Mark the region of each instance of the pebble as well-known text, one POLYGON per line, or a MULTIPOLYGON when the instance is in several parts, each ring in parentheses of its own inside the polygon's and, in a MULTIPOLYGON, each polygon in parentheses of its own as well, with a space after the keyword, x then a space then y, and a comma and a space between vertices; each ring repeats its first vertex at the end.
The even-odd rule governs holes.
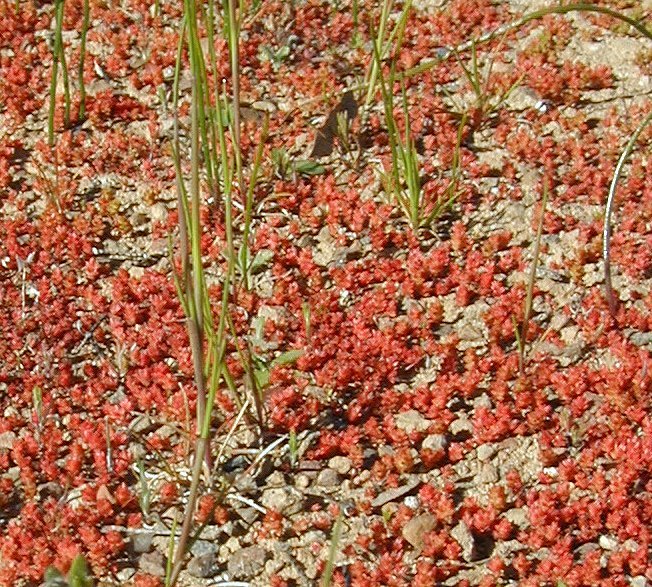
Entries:
POLYGON ((150 551, 154 537, 154 532, 137 532, 132 535, 131 540, 131 544, 132 548, 135 553, 145 553, 150 551))
POLYGON ((430 421, 423 417, 420 413, 415 410, 409 410, 396 415, 396 426, 408 434, 415 432, 425 432, 430 426, 430 421))
POLYGON ((330 468, 326 468, 319 473, 316 480, 317 484, 323 487, 335 487, 340 485, 340 479, 338 473, 334 470, 330 468))
POLYGON ((499 476, 498 471, 495 466, 490 463, 485 463, 481 465, 480 469, 477 474, 475 479, 477 483, 482 484, 493 484, 499 481, 499 476))
POLYGON ((456 436, 462 433, 473 433, 473 424, 468 418, 464 417, 460 417, 453 421, 450 426, 450 431, 453 436, 456 436))
POLYGON ((436 519, 431 513, 425 513, 414 517, 405 524, 402 531, 402 535, 405 540, 411 544, 415 548, 420 550, 423 546, 423 542, 425 534, 433 530, 436 525, 436 519))
POLYGON ((295 487, 300 490, 308 488, 310 484, 310 477, 302 473, 298 473, 295 478, 295 487))
POLYGON ((488 444, 483 444, 477 447, 477 456, 480 461, 486 462, 490 460, 496 452, 496 448, 492 445, 488 444))
POLYGON ((450 534, 458 543, 462 549, 462 558, 467 562, 474 560, 475 550, 475 543, 474 538, 467 525, 462 520, 451 530, 450 534))
POLYGON ((202 578, 208 578, 213 576, 217 573, 216 558, 215 552, 207 552, 200 555, 194 556, 188 564, 187 569, 188 573, 192 576, 202 578))
POLYGON ((136 570, 132 568, 126 568, 119 570, 116 574, 116 578, 119 584, 125 584, 136 574, 136 570))
POLYGON ((257 520, 261 514, 259 511, 252 507, 248 507, 246 508, 242 508, 237 510, 237 512, 245 523, 249 525, 253 524, 257 520))
POLYGON ((295 514, 302 510, 304 501, 301 495, 293 488, 287 487, 275 487, 264 490, 261 499, 261 504, 266 508, 274 510, 285 515, 290 515, 295 514))
POLYGON ((142 554, 139 560, 139 569, 144 573, 161 577, 165 576, 166 570, 166 559, 159 551, 154 551, 142 554))
POLYGON ((379 507, 389 502, 397 500, 410 492, 420 484, 418 477, 414 476, 413 478, 407 481, 407 483, 399 487, 386 490, 379 494, 372 502, 372 507, 379 507))
POLYGON ((600 535, 598 542, 600 547, 605 550, 616 550, 619 544, 618 540, 612 536, 608 535, 600 535))
POLYGON ((230 577, 234 579, 240 579, 244 580, 252 578, 259 574, 263 570, 267 556, 266 550, 259 546, 251 546, 238 550, 231 555, 227 564, 227 569, 230 577))
POLYGON ((505 513, 505 518, 511 523, 517 526, 521 529, 526 528, 529 524, 529 519, 525 508, 512 508, 505 513))
POLYGON ((201 556, 207 554, 215 554, 217 550, 217 546, 211 542, 207 540, 198 540, 193 543, 191 549, 191 553, 196 556, 201 556))
POLYGON ((334 456, 329 461, 329 467, 334 470, 341 475, 345 475, 351 470, 352 466, 352 462, 348 457, 340 456, 334 456))
POLYGON ((422 448, 430 450, 435 451, 445 450, 448 444, 448 440, 444 434, 432 434, 425 437, 422 443, 422 448))

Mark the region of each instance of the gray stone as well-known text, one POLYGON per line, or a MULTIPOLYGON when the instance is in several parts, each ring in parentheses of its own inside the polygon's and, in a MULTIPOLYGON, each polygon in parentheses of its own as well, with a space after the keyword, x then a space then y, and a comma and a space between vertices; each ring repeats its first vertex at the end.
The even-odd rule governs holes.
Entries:
POLYGON ((291 515, 297 513, 302 510, 304 500, 300 494, 292 487, 286 486, 284 487, 275 487, 264 490, 261 499, 261 503, 265 508, 272 509, 280 513, 287 515, 291 515))
POLYGON ((319 486, 330 488, 335 487, 340 484, 340 479, 338 473, 334 470, 330 468, 326 468, 319 473, 316 481, 319 486))
POLYGON ((645 576, 640 575, 630 578, 630 587, 649 587, 649 584, 645 576))
POLYGON ((259 517, 261 515, 259 511, 252 507, 248 507, 246 508, 242 508, 237 510, 237 512, 245 523, 249 525, 253 524, 259 517))
POLYGON ((116 574, 116 578, 119 584, 126 584, 136 573, 136 569, 130 568, 126 568, 119 570, 116 574))
POLYGON ((228 573, 231 578, 245 580, 253 578, 263 570, 267 556, 266 550, 259 546, 251 546, 238 550, 231 555, 227 564, 228 573))
POLYGON ((206 540, 198 540, 194 542, 191 548, 191 553, 196 556, 201 556, 209 553, 213 554, 217 552, 217 546, 213 542, 206 540))
POLYGON ((161 577, 165 576, 166 570, 166 559, 160 552, 156 551, 146 553, 142 554, 139 560, 139 569, 144 573, 161 577))
POLYGON ((202 578, 206 578, 211 577, 217 574, 216 556, 215 552, 206 552, 206 553, 194 556, 188 564, 187 569, 188 573, 192 576, 202 578))
POLYGON ((389 489, 379 494, 372 502, 372 507, 379 507, 391 501, 395 501, 414 490, 420 483, 418 477, 414 476, 400 487, 389 489))
POLYGON ((140 532, 140 531, 133 534, 131 538, 131 542, 132 548, 135 553, 145 553, 150 551, 154 537, 155 536, 154 532, 140 532))

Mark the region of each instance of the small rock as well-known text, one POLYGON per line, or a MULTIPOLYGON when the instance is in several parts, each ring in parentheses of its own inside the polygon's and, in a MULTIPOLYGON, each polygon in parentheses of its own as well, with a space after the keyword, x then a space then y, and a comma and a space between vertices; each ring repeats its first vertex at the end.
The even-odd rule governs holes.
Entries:
POLYGON ((215 552, 207 552, 200 555, 194 556, 188 564, 187 569, 188 573, 192 576, 202 578, 206 578, 214 576, 217 573, 216 558, 215 552))
POLYGON ((310 478, 307 474, 300 473, 295 476, 294 482, 296 489, 303 490, 309 487, 310 483, 310 478))
POLYGON ((505 518, 511 523, 517 526, 521 529, 526 528, 529 524, 529 519, 525 508, 512 508, 505 513, 505 518))
POLYGON ((268 476, 267 481, 267 485, 271 487, 285 487, 286 481, 284 474, 280 471, 276 471, 268 476))
POLYGON ((639 543, 632 539, 627 539, 622 543, 622 547, 627 550, 631 552, 636 552, 639 548, 639 543))
POLYGON ((448 440, 444 434, 433 434, 426 436, 422 443, 422 448, 434 451, 441 451, 445 450, 448 444, 448 440))
POLYGON ((402 537, 415 548, 420 550, 423 546, 423 542, 425 534, 433 530, 436 525, 436 519, 431 513, 425 513, 414 517, 405 524, 402 531, 402 537))
POLYGON ((421 501, 418 496, 410 495, 404 499, 404 505, 410 508, 411 509, 415 510, 420 506, 421 502, 421 501))
POLYGON ((593 542, 589 542, 581 545, 576 549, 575 549, 574 553, 581 562, 587 554, 596 550, 599 550, 600 548, 598 544, 593 542))
POLYGON ((207 540, 198 540, 193 543, 191 549, 191 553, 196 556, 201 556, 210 553, 214 554, 217 550, 217 547, 214 543, 207 540))
POLYGON ((415 410, 409 410, 396 415, 396 426, 408 434, 415 432, 425 432, 430 426, 430 421, 423 417, 420 413, 415 410))
POLYGON ((176 427, 168 424, 163 424, 165 425, 160 426, 156 432, 157 436, 163 439, 169 438, 177 434, 178 430, 176 427))
POLYGON ((492 407, 492 403, 491 399, 487 393, 483 393, 473 400, 473 405, 476 409, 481 407, 489 409, 493 408, 492 407))
POLYGON ((264 490, 261 499, 262 505, 266 508, 274 510, 285 515, 291 515, 297 513, 302 509, 304 500, 301 495, 293 488, 287 487, 277 487, 264 490))
POLYGON ((619 544, 618 540, 612 536, 608 535, 603 535, 599 537, 598 543, 600 547, 605 550, 616 550, 619 544))
POLYGON ((132 535, 131 540, 131 544, 132 548, 135 553, 146 553, 150 551, 154 537, 154 532, 137 532, 132 535))
POLYGON ((499 476, 498 471, 495 466, 490 463, 483 463, 480 468, 475 478, 476 482, 480 484, 493 484, 499 481, 499 476))
POLYGON ((342 475, 346 475, 350 470, 352 466, 352 462, 348 457, 340 456, 334 456, 329 461, 329 467, 334 470, 338 473, 342 475))
POLYGON ((334 487, 340 485, 340 479, 338 473, 334 470, 330 468, 326 468, 319 473, 316 480, 317 484, 323 487, 334 487))
POLYGON ((650 585, 649 584, 645 576, 639 575, 638 576, 632 577, 630 580, 630 587, 647 587, 650 585))
POLYGON ((468 418, 464 417, 460 417, 453 421, 450 426, 450 431, 453 436, 457 436, 464 433, 473 434, 473 424, 468 418))
POLYGON ((239 550, 232 554, 227 564, 227 569, 230 577, 234 579, 240 579, 245 580, 253 578, 263 570, 267 556, 266 550, 259 546, 251 546, 239 550))
POLYGON ((0 434, 0 449, 12 449, 15 442, 18 436, 12 431, 7 431, 0 434))
POLYGON ((253 524, 257 520, 261 514, 259 511, 252 507, 248 507, 246 508, 242 508, 237 510, 237 512, 245 523, 249 525, 253 524))
POLYGON ((461 520, 451 531, 451 535, 458 543, 462 549, 462 557, 465 561, 469 562, 473 560, 475 552, 475 544, 474 537, 465 523, 461 520))
POLYGON ((116 574, 116 578, 119 584, 125 584, 129 582, 136 573, 136 570, 132 568, 125 568, 120 570, 116 574))
POLYGON ((142 554, 139 560, 139 569, 144 573, 161 577, 165 576, 166 572, 166 559, 159 551, 154 551, 142 554))
POLYGON ((496 451, 495 447, 489 444, 481 444, 477 449, 477 456, 480 461, 485 462, 489 461, 492 458, 496 451))
POLYGON ((399 487, 386 490, 379 494, 372 502, 372 507, 379 507, 391 501, 395 501, 414 490, 420 483, 418 477, 414 476, 405 484, 399 487))
POLYGON ((150 213, 152 221, 157 222, 163 222, 167 219, 168 211, 165 205, 161 203, 156 203, 150 207, 150 213))

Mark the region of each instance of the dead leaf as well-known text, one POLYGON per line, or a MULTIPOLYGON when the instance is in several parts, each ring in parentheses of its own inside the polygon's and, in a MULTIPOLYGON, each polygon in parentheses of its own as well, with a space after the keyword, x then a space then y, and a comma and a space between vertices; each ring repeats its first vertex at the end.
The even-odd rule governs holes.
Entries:
POLYGON ((349 124, 356 116, 358 111, 358 105, 353 95, 353 91, 349 90, 342 97, 340 101, 337 105, 329 114, 323 126, 317 132, 315 143, 310 158, 318 158, 330 155, 333 151, 334 141, 338 131, 338 113, 344 113, 349 124))

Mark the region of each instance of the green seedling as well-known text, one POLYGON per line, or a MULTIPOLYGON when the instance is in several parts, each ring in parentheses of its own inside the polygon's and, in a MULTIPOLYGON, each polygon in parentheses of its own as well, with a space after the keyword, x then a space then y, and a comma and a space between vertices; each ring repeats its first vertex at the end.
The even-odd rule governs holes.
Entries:
POLYGON ((290 466, 295 469, 298 459, 298 443, 296 431, 294 428, 290 430, 289 435, 288 445, 290 458, 290 466))
MULTIPOLYGON (((476 42, 472 41, 470 49, 471 54, 468 64, 463 61, 459 52, 455 51, 454 53, 474 96, 473 111, 473 124, 476 129, 485 121, 492 117, 508 99, 511 94, 518 86, 522 80, 522 76, 508 88, 496 95, 492 95, 490 91, 490 79, 493 66, 493 59, 484 65, 479 64, 476 42)), ((466 113, 467 117, 471 118, 470 113, 466 107, 457 104, 455 108, 459 115, 466 113)), ((449 95, 449 99, 454 102, 456 101, 449 95)))
POLYGON ((259 50, 259 54, 261 61, 267 61, 271 62, 274 72, 278 71, 282 65, 289 56, 291 51, 290 46, 285 45, 275 50, 268 46, 262 46, 259 50))
POLYGON ((277 177, 284 179, 290 176, 291 174, 296 175, 296 174, 308 176, 319 175, 325 173, 325 167, 322 165, 312 160, 292 160, 286 149, 282 148, 276 148, 271 151, 272 163, 277 177))

